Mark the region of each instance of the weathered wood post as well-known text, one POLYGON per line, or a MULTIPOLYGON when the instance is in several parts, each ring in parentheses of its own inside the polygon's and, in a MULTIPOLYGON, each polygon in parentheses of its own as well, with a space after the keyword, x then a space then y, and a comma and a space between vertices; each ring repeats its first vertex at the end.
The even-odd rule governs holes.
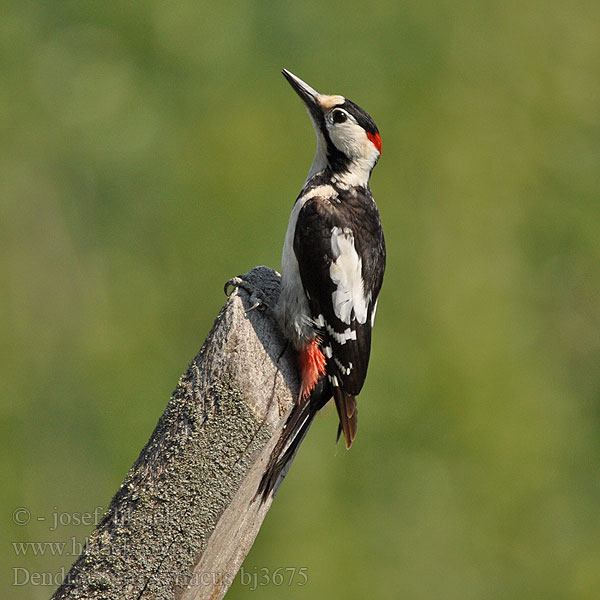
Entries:
MULTIPOLYGON (((219 599, 224 596, 252 545, 271 503, 271 498, 262 503, 254 498, 271 450, 278 438, 298 388, 295 361, 277 327, 269 310, 248 310, 252 304, 248 292, 238 288, 226 302, 202 348, 180 380, 152 435, 114 497, 100 524, 91 535, 83 552, 53 596, 53 600, 66 599, 173 599, 184 600, 219 599)), ((261 291, 266 302, 273 307, 279 292, 279 274, 266 267, 256 267, 242 278, 261 291)))

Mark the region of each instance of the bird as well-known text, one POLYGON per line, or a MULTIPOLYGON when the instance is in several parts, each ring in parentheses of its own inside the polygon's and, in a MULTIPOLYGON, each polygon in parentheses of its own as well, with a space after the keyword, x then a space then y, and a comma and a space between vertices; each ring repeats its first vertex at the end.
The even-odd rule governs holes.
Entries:
POLYGON ((386 264, 386 247, 379 211, 370 189, 370 176, 381 155, 382 143, 380 132, 370 115, 356 104, 343 96, 321 94, 287 69, 281 72, 306 106, 316 134, 317 142, 316 152, 305 182, 293 206, 285 236, 282 255, 281 290, 274 312, 281 331, 297 355, 300 384, 299 396, 290 413, 281 435, 272 452, 257 493, 266 499, 288 467, 317 412, 333 397, 339 418, 337 440, 343 434, 346 448, 350 448, 357 434, 358 414, 356 398, 363 388, 370 356, 372 331, 386 264))

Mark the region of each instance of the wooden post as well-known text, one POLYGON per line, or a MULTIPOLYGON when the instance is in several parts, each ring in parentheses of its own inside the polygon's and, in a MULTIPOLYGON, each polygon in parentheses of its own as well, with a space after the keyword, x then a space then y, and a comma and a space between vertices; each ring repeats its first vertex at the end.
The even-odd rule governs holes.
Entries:
MULTIPOLYGON (((53 596, 53 600, 66 599, 173 599, 184 600, 219 599, 224 596, 252 545, 273 498, 262 503, 254 498, 271 450, 279 437, 287 414, 299 389, 294 358, 279 331, 270 311, 259 308, 246 312, 252 304, 248 293, 238 287, 226 302, 201 350, 180 380, 150 439, 131 468, 98 527, 91 535, 83 552, 53 596)), ((249 284, 261 291, 265 301, 273 307, 279 294, 279 274, 266 267, 257 267, 242 277, 249 284)))

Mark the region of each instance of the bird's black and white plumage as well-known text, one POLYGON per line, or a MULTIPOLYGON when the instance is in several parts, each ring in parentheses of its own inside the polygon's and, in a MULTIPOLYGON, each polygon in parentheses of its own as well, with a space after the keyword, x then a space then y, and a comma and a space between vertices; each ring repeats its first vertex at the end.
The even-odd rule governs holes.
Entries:
POLYGON ((277 318, 286 337, 298 352, 301 381, 300 398, 291 413, 281 438, 276 446, 259 491, 265 496, 271 491, 280 475, 293 456, 317 411, 333 396, 340 420, 338 435, 343 431, 346 447, 350 447, 356 435, 357 427, 356 397, 361 391, 367 372, 376 307, 385 269, 386 251, 380 216, 369 187, 369 177, 381 153, 381 138, 375 123, 365 111, 342 96, 322 95, 285 69, 283 74, 307 106, 317 137, 317 150, 305 184, 293 207, 285 239, 282 260, 282 289, 276 309, 277 318))

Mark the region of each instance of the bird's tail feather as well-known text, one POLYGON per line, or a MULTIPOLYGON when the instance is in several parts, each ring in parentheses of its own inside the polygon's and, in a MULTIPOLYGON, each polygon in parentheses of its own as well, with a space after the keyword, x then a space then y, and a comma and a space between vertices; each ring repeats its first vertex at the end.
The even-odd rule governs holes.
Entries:
POLYGON ((345 392, 338 387, 333 387, 333 394, 340 421, 337 437, 338 441, 342 431, 344 434, 346 449, 350 448, 357 434, 358 418, 358 411, 356 401, 354 396, 345 392))
POLYGON ((260 496, 263 502, 272 492, 281 476, 294 457, 316 414, 332 396, 326 377, 322 377, 309 398, 298 402, 292 409, 280 437, 273 450, 258 489, 256 496, 260 496))

